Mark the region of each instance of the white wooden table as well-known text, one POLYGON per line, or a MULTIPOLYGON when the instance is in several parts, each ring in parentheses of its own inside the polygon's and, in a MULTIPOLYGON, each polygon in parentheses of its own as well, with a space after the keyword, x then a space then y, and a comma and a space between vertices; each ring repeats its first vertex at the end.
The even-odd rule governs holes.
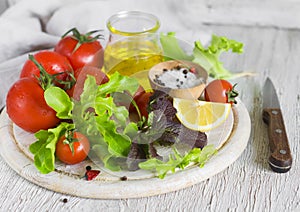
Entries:
MULTIPOLYGON (((216 24, 201 25, 201 29, 207 29, 219 35, 224 35, 245 43, 245 51, 243 55, 232 57, 224 57, 224 65, 233 70, 242 70, 253 71, 257 73, 256 77, 238 79, 238 88, 241 92, 240 97, 248 109, 252 122, 252 132, 247 147, 239 159, 224 171, 203 182, 188 188, 174 192, 146 198, 114 200, 101 200, 80 198, 50 191, 30 183, 18 175, 0 158, 0 211, 140 211, 300 211, 300 174, 299 163, 300 135, 299 131, 300 121, 300 25, 290 23, 290 28, 284 28, 269 26, 257 26, 252 23, 244 25, 240 20, 238 24, 223 25, 216 19, 216 24), (269 154, 267 131, 261 117, 262 104, 261 91, 264 80, 268 75, 275 83, 279 96, 293 158, 293 165, 289 173, 278 174, 271 171, 267 162, 269 154)), ((219 5, 212 4, 212 8, 219 5)), ((195 33, 191 28, 190 32, 195 33)))

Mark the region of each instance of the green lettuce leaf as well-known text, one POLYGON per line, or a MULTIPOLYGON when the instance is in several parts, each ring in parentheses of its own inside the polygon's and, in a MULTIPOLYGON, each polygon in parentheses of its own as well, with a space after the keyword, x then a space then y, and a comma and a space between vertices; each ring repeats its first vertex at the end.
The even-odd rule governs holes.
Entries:
POLYGON ((74 125, 69 123, 62 122, 60 125, 55 128, 50 129, 46 130, 41 130, 36 133, 35 132, 35 136, 38 140, 30 145, 29 149, 32 154, 34 154, 34 163, 36 167, 41 173, 46 174, 51 172, 54 171, 55 167, 55 154, 56 144, 59 138, 69 129, 69 130, 74 129, 74 125))
POLYGON ((73 113, 72 118, 77 130, 83 133, 87 136, 89 137, 90 142, 93 142, 92 143, 98 139, 101 139, 101 135, 99 131, 98 132, 97 123, 95 117, 95 112, 93 111, 95 107, 95 101, 97 94, 98 88, 95 77, 91 76, 87 76, 87 78, 85 81, 83 91, 80 97, 80 101, 76 101, 74 102, 73 113))
POLYGON ((126 157, 129 151, 131 143, 131 139, 126 135, 123 132, 122 128, 117 129, 116 125, 117 125, 114 120, 112 120, 108 114, 101 114, 103 115, 99 115, 96 117, 96 121, 98 124, 97 126, 99 131, 103 137, 104 141, 108 144, 108 151, 114 156, 122 157, 126 157))
POLYGON ((108 146, 107 143, 103 142, 98 142, 97 144, 93 145, 92 149, 96 156, 96 161, 100 159, 102 163, 103 163, 105 167, 112 171, 119 171, 121 170, 121 166, 118 164, 118 160, 116 156, 115 158, 108 150, 108 146))
POLYGON ((220 60, 220 56, 222 52, 227 52, 230 50, 234 53, 242 53, 243 51, 243 44, 234 40, 231 40, 225 37, 221 37, 214 35, 212 35, 212 37, 210 45, 206 48, 204 48, 200 41, 196 41, 195 43, 195 47, 193 52, 194 56, 193 62, 200 64, 204 69, 208 71, 209 75, 214 78, 223 78, 221 79, 229 78, 233 77, 235 74, 228 70, 224 68, 223 64, 220 60))
POLYGON ((106 97, 108 93, 109 94, 117 92, 122 92, 126 91, 130 93, 132 96, 137 90, 139 85, 138 81, 134 78, 132 78, 125 76, 122 75, 117 72, 116 72, 112 75, 111 76, 109 82, 106 83, 99 86, 97 91, 97 95, 99 95, 103 97, 106 97))
POLYGON ((162 33, 160 35, 160 41, 163 49, 164 55, 165 60, 186 60, 190 61, 194 58, 193 57, 192 55, 188 55, 181 47, 176 37, 174 32, 168 32, 166 35, 162 33))
POLYGON ((175 36, 175 32, 170 32, 165 35, 161 33, 160 38, 164 54, 166 56, 166 60, 173 59, 185 60, 194 62, 198 64, 204 68, 208 73, 210 77, 220 79, 227 79, 245 76, 253 74, 246 72, 239 73, 235 73, 225 68, 221 62, 220 57, 223 52, 227 52, 231 50, 232 53, 237 53, 239 54, 243 52, 243 43, 233 40, 227 38, 223 36, 212 35, 211 41, 208 47, 205 48, 200 41, 195 41, 192 55, 188 55, 182 48, 179 44, 178 40, 175 36))
POLYGON ((79 102, 74 105, 73 119, 76 126, 80 131, 91 137, 94 143, 93 150, 96 151, 96 155, 100 158, 106 167, 113 170, 118 170, 119 168, 117 164, 113 162, 115 158, 127 156, 131 145, 131 136, 134 136, 137 132, 138 128, 136 123, 130 122, 128 110, 123 106, 116 105, 112 94, 116 92, 123 93, 128 96, 127 92, 133 95, 137 90, 139 85, 136 79, 123 76, 116 72, 112 75, 107 83, 97 86, 94 78, 89 76, 87 78, 84 85, 84 89, 79 102), (87 110, 93 108, 93 113, 87 110))
POLYGON ((183 156, 175 149, 173 149, 175 153, 169 156, 169 160, 165 162, 156 158, 152 158, 144 162, 138 164, 141 169, 154 171, 156 172, 158 177, 162 179, 165 177, 168 172, 174 173, 177 169, 183 169, 192 163, 196 163, 199 167, 203 167, 206 162, 215 154, 217 153, 217 151, 214 147, 213 145, 206 145, 202 150, 199 148, 195 148, 190 151, 183 156))
POLYGON ((62 89, 58 87, 56 87, 52 86, 54 87, 49 87, 49 88, 45 90, 44 95, 45 100, 47 104, 48 105, 57 112, 56 116, 61 119, 71 119, 72 117, 73 102, 71 100, 67 93, 62 89))

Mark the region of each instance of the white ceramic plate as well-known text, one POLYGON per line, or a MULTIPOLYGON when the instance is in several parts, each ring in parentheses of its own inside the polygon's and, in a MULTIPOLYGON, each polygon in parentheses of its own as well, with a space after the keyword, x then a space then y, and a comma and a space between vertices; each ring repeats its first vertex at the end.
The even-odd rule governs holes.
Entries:
MULTIPOLYGON (((58 163, 56 164, 57 170, 51 173, 45 175, 38 172, 33 163, 32 156, 28 149, 28 145, 35 141, 33 135, 22 130, 14 125, 6 114, 6 110, 3 110, 0 119, 0 151, 1 155, 8 165, 24 178, 33 183, 53 191, 81 197, 91 198, 108 199, 133 198, 151 196, 174 191, 191 186, 209 178, 221 172, 233 163, 242 153, 247 145, 251 129, 251 124, 249 114, 243 103, 238 98, 238 104, 234 106, 233 112, 227 124, 231 130, 222 130, 222 139, 215 140, 215 145, 220 145, 218 153, 209 160, 203 168, 192 166, 182 171, 179 171, 174 174, 167 175, 163 180, 155 177, 151 174, 146 177, 142 175, 138 174, 136 179, 134 174, 129 177, 127 181, 122 181, 118 175, 110 175, 109 173, 102 171, 95 180, 87 181, 83 178, 86 165, 94 165, 89 161, 85 161, 77 165, 68 166, 58 163)), ((209 141, 214 138, 214 133, 208 135, 209 141)))

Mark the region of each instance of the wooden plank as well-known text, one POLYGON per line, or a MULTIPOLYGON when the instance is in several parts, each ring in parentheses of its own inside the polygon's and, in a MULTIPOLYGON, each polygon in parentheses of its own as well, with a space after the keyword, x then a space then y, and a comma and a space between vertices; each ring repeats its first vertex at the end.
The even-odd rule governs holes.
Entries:
MULTIPOLYGON (((296 0, 278 0, 274 1, 268 0, 245 0, 241 1, 235 0, 227 0, 223 1, 215 0, 191 0, 187 1, 180 1, 181 6, 177 14, 180 18, 180 20, 184 20, 185 24, 189 26, 197 26, 202 23, 207 24, 235 25, 252 26, 268 27, 291 28, 299 28, 300 24, 300 17, 299 13, 300 7, 300 2, 296 0)), ((169 5, 172 6, 172 2, 170 0, 169 5)))

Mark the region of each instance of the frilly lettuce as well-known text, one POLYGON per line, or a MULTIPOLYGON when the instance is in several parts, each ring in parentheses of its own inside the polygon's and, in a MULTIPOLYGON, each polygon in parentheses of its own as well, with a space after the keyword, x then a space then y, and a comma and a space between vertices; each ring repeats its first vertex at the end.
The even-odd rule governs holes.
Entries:
POLYGON ((174 32, 168 32, 170 33, 160 35, 160 39, 164 54, 166 55, 165 59, 188 60, 196 63, 202 66, 208 73, 210 77, 220 79, 227 79, 250 75, 252 74, 244 72, 239 73, 235 73, 225 68, 220 60, 220 56, 223 52, 227 52, 231 50, 232 53, 237 53, 239 54, 243 52, 243 43, 220 36, 212 35, 211 41, 209 46, 205 48, 201 42, 202 41, 195 41, 193 51, 191 55, 187 54, 182 48, 179 44, 174 32))
POLYGON ((201 167, 203 167, 206 162, 215 154, 217 153, 217 151, 213 145, 206 145, 202 150, 199 148, 195 148, 191 150, 184 155, 183 156, 175 149, 173 149, 174 154, 170 154, 169 159, 169 160, 165 162, 161 160, 154 158, 153 158, 141 163, 139 163, 139 167, 142 169, 154 171, 156 172, 158 177, 162 179, 166 176, 166 174, 170 172, 174 173, 177 169, 183 169, 185 168, 192 163, 194 163, 201 167))

